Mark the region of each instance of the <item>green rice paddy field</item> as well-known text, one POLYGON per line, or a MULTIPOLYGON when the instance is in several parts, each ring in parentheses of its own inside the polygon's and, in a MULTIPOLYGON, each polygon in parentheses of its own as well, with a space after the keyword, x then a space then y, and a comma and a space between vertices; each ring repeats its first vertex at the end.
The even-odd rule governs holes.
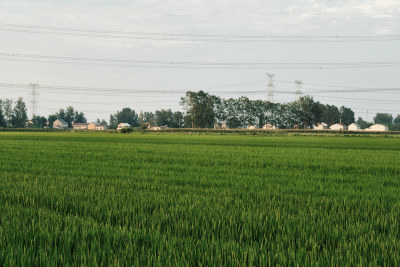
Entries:
POLYGON ((256 136, 234 135, 70 133, 20 133, 0 132, 0 266, 31 265, 97 265, 222 266, 330 265, 377 265, 400 266, 400 138, 379 136, 348 137, 335 135, 317 136, 256 136))

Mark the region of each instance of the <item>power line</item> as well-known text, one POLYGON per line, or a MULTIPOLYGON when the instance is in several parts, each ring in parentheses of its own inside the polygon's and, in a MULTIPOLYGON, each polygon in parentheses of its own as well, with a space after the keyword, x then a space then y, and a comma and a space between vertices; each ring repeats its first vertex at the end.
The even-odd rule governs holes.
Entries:
POLYGON ((204 34, 182 33, 141 32, 109 30, 89 29, 61 27, 41 26, 20 24, 0 23, 0 30, 5 31, 39 34, 61 35, 85 37, 110 38, 121 39, 146 40, 165 41, 185 41, 196 42, 200 41, 215 42, 348 42, 393 41, 400 40, 400 34, 386 35, 305 35, 239 35, 217 34, 204 34))
MULTIPOLYGON (((196 89, 168 89, 156 90, 152 89, 124 88, 100 87, 69 86, 55 85, 42 85, 40 87, 42 91, 46 91, 49 93, 66 93, 70 94, 74 93, 81 94, 93 95, 93 93, 109 93, 110 95, 129 94, 161 94, 165 95, 182 94, 189 90, 201 90, 207 88, 209 92, 223 94, 227 93, 234 94, 260 94, 265 91, 261 89, 251 90, 241 90, 219 91, 213 90, 213 88, 218 88, 229 87, 228 85, 222 86, 209 86, 199 87, 196 89)), ((357 89, 356 91, 350 90, 333 90, 320 88, 320 91, 312 92, 307 92, 307 94, 324 93, 341 93, 364 92, 399 91, 400 93, 400 88, 371 88, 357 89)), ((14 90, 20 90, 24 91, 28 86, 27 84, 7 83, 0 83, 0 88, 11 88, 14 90)), ((274 93, 291 94, 296 94, 292 91, 281 91, 273 91, 274 93)), ((247 84, 245 83, 239 83, 235 84, 231 84, 233 87, 242 84, 247 84)), ((251 82, 247 83, 251 85, 251 82)))
MULTIPOLYGON (((83 87, 62 86, 48 85, 41 85, 40 89, 47 94, 51 93, 82 96, 102 97, 107 96, 112 97, 135 96, 137 100, 137 94, 142 98, 148 99, 152 95, 160 95, 164 98, 169 97, 173 99, 183 95, 188 90, 159 90, 127 89, 105 88, 83 87)), ((377 103, 382 102, 388 104, 398 104, 400 101, 383 99, 374 99, 358 98, 340 97, 319 95, 311 92, 309 95, 320 98, 335 99, 346 102, 359 103, 377 103)), ((249 95, 253 94, 262 95, 265 90, 260 90, 232 91, 234 90, 226 91, 221 91, 209 90, 210 93, 220 95, 249 95)), ((9 88, 14 91, 16 90, 25 91, 28 85, 22 84, 0 83, 0 88, 9 88)), ((295 95, 296 93, 291 90, 288 91, 280 90, 275 93, 282 94, 286 94, 295 95)), ((400 88, 391 88, 391 89, 400 91, 400 88)), ((93 101, 85 102, 80 103, 93 103, 93 101)), ((119 101, 114 104, 120 104, 119 101)), ((113 103, 109 101, 106 103, 113 103)))
POLYGON ((286 69, 334 69, 357 68, 393 67, 400 65, 400 60, 386 61, 345 62, 296 62, 290 63, 268 62, 212 62, 190 61, 177 61, 155 60, 123 59, 97 58, 70 57, 66 56, 35 55, 31 54, 5 53, 0 53, 0 59, 15 60, 19 60, 25 62, 52 63, 73 64, 82 64, 111 66, 110 65, 131 67, 152 68, 167 68, 190 69, 263 69, 267 68, 286 69))

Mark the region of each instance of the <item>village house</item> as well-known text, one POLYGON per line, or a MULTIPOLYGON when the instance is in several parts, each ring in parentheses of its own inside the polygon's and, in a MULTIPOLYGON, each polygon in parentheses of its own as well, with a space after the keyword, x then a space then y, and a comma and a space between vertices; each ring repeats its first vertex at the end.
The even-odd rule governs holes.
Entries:
POLYGON ((256 125, 250 125, 246 128, 248 129, 255 130, 253 129, 258 129, 258 126, 256 125))
POLYGON ((357 131, 361 130, 361 129, 360 125, 356 123, 353 123, 348 126, 348 130, 353 131, 357 131))
POLYGON ((119 124, 117 129, 129 128, 132 126, 130 124, 126 123, 121 123, 119 124))
POLYGON ((313 126, 314 129, 317 130, 322 130, 329 129, 328 125, 327 124, 322 122, 323 123, 318 123, 318 124, 313 126))
POLYGON ((68 123, 66 122, 62 119, 58 119, 54 121, 53 124, 53 128, 56 129, 67 129, 68 127, 68 123))
POLYGON ((347 126, 343 124, 337 123, 330 126, 331 131, 332 130, 347 130, 347 126))
POLYGON ((156 126, 150 127, 147 129, 152 130, 164 130, 170 128, 166 125, 164 126, 156 126))
POLYGON ((73 129, 78 130, 87 130, 88 128, 89 123, 73 123, 75 122, 72 123, 73 129))
POLYGON ((88 124, 88 129, 91 130, 106 130, 107 128, 107 126, 97 122, 92 122, 88 124))
POLYGON ((368 131, 388 131, 388 126, 381 124, 375 124, 371 126, 368 128, 364 130, 368 131))
POLYGON ((270 130, 274 129, 278 129, 278 127, 272 124, 268 123, 264 125, 263 125, 262 129, 270 130))
POLYGON ((229 129, 229 128, 225 122, 223 123, 215 123, 214 125, 214 129, 229 129))

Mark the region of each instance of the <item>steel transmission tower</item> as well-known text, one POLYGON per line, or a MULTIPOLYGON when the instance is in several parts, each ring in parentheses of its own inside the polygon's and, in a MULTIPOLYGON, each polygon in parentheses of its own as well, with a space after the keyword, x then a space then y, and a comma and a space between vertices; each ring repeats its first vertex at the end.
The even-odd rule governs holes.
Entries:
POLYGON ((270 102, 274 102, 274 95, 273 90, 274 86, 273 81, 273 77, 276 75, 274 74, 267 73, 269 79, 268 88, 268 101, 270 102))
POLYGON ((302 81, 298 80, 295 81, 296 89, 295 94, 300 95, 301 95, 301 87, 303 83, 302 81))
POLYGON ((30 95, 31 93, 31 100, 32 116, 33 118, 36 114, 37 116, 37 106, 38 102, 37 98, 39 94, 38 95, 37 89, 39 86, 39 84, 35 83, 29 83, 29 85, 31 88, 32 89, 30 95))

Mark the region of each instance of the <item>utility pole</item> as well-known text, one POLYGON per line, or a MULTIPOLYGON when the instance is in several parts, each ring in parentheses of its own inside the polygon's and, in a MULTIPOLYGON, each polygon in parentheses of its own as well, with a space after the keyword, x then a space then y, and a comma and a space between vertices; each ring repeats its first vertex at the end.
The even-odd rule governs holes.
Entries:
POLYGON ((274 97, 273 90, 274 86, 273 81, 273 77, 276 75, 274 74, 267 73, 269 80, 268 87, 267 85, 268 89, 268 101, 272 103, 273 101, 274 103, 274 97))
POLYGON ((301 95, 301 87, 303 83, 302 81, 298 80, 295 81, 296 89, 295 94, 300 95, 301 95))
POLYGON ((38 95, 37 89, 39 86, 39 84, 37 83, 29 83, 29 87, 30 86, 32 90, 30 94, 31 94, 31 100, 32 116, 33 118, 36 114, 37 116, 37 105, 38 103, 37 98, 39 94, 38 95))

